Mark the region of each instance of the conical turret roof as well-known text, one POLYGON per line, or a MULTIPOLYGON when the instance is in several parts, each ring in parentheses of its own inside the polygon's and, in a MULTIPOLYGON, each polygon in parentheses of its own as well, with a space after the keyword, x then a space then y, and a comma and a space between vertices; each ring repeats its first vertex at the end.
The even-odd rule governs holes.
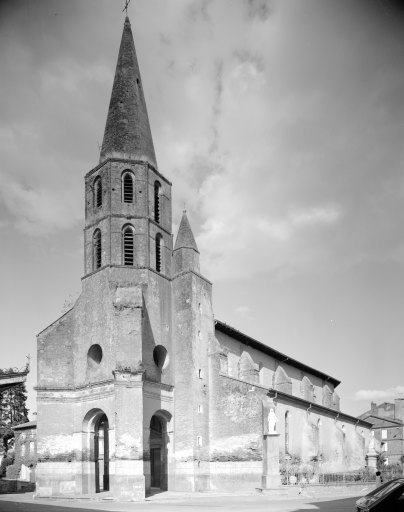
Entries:
POLYGON ((199 253, 193 233, 186 214, 186 211, 184 210, 179 228, 174 250, 182 248, 189 248, 194 250, 199 253))
POLYGON ((156 168, 157 165, 141 79, 129 18, 126 17, 123 30, 109 108, 100 157, 100 162, 110 157, 123 158, 147 161, 156 168))

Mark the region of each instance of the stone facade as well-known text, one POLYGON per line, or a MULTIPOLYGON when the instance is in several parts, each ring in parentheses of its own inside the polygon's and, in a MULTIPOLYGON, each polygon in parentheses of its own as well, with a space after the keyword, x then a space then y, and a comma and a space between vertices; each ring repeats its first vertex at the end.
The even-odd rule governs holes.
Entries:
POLYGON ((86 210, 84 236, 85 258, 82 292, 74 307, 38 335, 37 434, 37 496, 91 495, 104 491, 119 499, 141 500, 151 488, 191 491, 218 489, 252 489, 261 485, 264 472, 276 466, 280 454, 267 451, 278 445, 282 456, 286 449, 305 461, 321 454, 328 470, 356 469, 364 465, 370 424, 339 412, 339 399, 334 388, 340 383, 331 377, 283 355, 214 319, 212 305, 212 284, 200 274, 198 249, 184 211, 174 249, 172 245, 171 184, 157 168, 130 25, 126 18, 119 54, 100 163, 84 177, 86 210), (266 438, 266 402, 273 403, 277 420, 273 439, 266 438), (285 435, 285 418, 288 418, 288 436, 285 435))

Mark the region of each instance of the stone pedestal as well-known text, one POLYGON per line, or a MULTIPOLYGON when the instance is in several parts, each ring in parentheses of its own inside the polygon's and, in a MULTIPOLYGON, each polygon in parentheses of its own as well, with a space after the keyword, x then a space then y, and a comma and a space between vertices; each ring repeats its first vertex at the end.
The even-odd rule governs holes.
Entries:
POLYGON ((262 487, 264 489, 278 488, 281 484, 279 466, 279 433, 264 434, 264 457, 263 464, 262 487))
POLYGON ((377 468, 377 464, 378 454, 374 451, 369 451, 366 456, 367 462, 367 467, 370 471, 375 472, 376 472, 377 468))

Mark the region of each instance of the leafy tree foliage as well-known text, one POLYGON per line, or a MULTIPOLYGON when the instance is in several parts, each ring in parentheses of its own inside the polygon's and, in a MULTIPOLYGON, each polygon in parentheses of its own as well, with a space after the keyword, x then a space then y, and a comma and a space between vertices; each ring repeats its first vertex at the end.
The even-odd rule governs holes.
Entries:
POLYGON ((11 427, 28 421, 28 411, 26 407, 26 402, 27 396, 24 382, 1 391, 0 392, 0 451, 7 452, 13 443, 14 437, 14 433, 11 427))

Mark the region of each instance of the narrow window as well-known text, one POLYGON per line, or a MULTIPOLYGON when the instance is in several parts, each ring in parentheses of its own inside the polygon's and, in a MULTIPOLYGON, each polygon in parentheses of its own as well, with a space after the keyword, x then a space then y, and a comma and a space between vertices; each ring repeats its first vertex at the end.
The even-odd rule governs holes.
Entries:
POLYGON ((134 197, 134 185, 133 176, 131 172, 126 172, 123 174, 122 185, 122 194, 123 202, 128 203, 133 203, 134 197))
POLYGON ((381 438, 383 439, 387 439, 387 429, 382 429, 381 434, 381 438))
POLYGON ((101 232, 98 228, 94 233, 93 238, 93 270, 99 269, 101 266, 102 261, 101 240, 101 232))
POLYGON ((289 426, 290 414, 288 410, 285 414, 285 454, 289 454, 289 426))
POLYGON ((129 266, 134 266, 134 231, 132 226, 128 225, 123 229, 122 235, 123 257, 123 264, 129 266))
POLYGON ((202 446, 202 438, 201 436, 197 436, 197 446, 202 446))
POLYGON ((162 237, 160 233, 158 233, 155 240, 156 246, 156 270, 161 273, 162 265, 162 237))
POLYGON ((161 185, 157 180, 154 184, 154 218, 157 223, 160 223, 160 201, 161 185))
POLYGON ((95 179, 94 186, 94 204, 97 208, 102 206, 102 181, 100 177, 99 176, 95 179))

